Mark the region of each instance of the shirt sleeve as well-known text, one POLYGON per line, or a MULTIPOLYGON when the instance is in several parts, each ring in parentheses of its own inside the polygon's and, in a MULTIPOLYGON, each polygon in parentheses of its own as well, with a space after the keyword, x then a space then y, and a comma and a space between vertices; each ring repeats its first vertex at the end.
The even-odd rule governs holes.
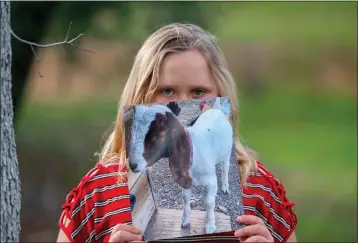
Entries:
POLYGON ((276 243, 277 242, 286 242, 294 231, 297 225, 297 217, 293 210, 295 203, 288 200, 284 186, 266 169, 259 163, 259 173, 249 177, 247 185, 243 192, 244 208, 245 214, 253 215, 257 216, 263 220, 266 226, 270 231, 276 243))
POLYGON ((89 196, 91 192, 87 192, 86 187, 84 187, 85 181, 81 181, 80 185, 71 190, 69 194, 67 195, 66 200, 62 207, 62 213, 58 223, 59 226, 66 235, 71 242, 91 242, 95 234, 94 219, 95 208, 93 202, 89 196))
MULTIPOLYGON (((125 176, 120 179, 118 177, 118 173, 119 167, 107 165, 109 167, 102 167, 101 171, 101 175, 95 182, 99 182, 101 186, 98 191, 94 196, 95 200, 96 212, 95 224, 96 238, 97 242, 108 242, 114 227, 118 224, 123 224, 132 225, 132 218, 130 198, 127 177, 125 176)), ((126 168, 122 168, 122 172, 126 172, 126 168)))
POLYGON ((63 206, 63 212, 59 221, 59 226, 65 233, 71 242, 108 242, 113 229, 118 223, 132 225, 130 199, 128 186, 126 177, 118 181, 118 166, 111 164, 104 165, 98 164, 95 169, 91 171, 81 180, 80 184, 69 193, 63 206))

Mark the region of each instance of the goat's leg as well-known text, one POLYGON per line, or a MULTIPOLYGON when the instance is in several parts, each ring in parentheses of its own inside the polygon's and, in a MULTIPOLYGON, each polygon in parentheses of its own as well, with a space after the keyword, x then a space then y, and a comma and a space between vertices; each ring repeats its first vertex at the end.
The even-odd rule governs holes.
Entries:
POLYGON ((183 199, 184 203, 183 208, 182 222, 181 226, 184 228, 190 225, 190 218, 191 210, 190 203, 191 193, 191 189, 183 189, 182 194, 183 192, 183 199))
POLYGON ((228 158, 225 159, 222 163, 222 181, 221 190, 225 193, 230 194, 229 187, 228 176, 229 178, 229 168, 230 164, 231 154, 229 154, 228 158))
POLYGON ((210 234, 215 232, 216 230, 216 223, 214 210, 217 191, 217 179, 215 176, 215 180, 211 181, 209 185, 207 187, 207 191, 205 199, 206 211, 205 228, 206 234, 210 234))

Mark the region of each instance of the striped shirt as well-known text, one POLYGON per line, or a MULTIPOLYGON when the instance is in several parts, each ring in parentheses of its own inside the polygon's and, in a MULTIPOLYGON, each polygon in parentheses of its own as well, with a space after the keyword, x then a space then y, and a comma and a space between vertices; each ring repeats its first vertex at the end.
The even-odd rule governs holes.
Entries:
MULTIPOLYGON (((115 225, 120 223, 132 225, 129 191, 126 180, 118 184, 118 171, 119 167, 117 163, 110 164, 98 164, 82 178, 78 186, 73 189, 68 195, 65 202, 62 207, 63 211, 59 220, 58 224, 67 236, 71 242, 108 242, 112 230, 115 225)), ((274 238, 275 242, 286 242, 289 237, 294 230, 297 224, 297 218, 295 214, 292 210, 294 203, 289 201, 286 196, 284 186, 258 161, 258 173, 251 174, 248 179, 247 184, 242 190, 242 196, 245 214, 257 216, 263 220, 274 238)))

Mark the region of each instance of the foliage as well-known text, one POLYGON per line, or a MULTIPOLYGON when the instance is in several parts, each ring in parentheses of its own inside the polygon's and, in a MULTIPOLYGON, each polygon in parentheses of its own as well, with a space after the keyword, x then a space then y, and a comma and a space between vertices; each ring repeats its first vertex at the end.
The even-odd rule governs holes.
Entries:
POLYGON ((356 45, 357 41, 357 3, 353 2, 266 2, 247 2, 243 3, 233 2, 223 2, 221 7, 225 15, 218 15, 210 24, 211 28, 219 36, 227 42, 238 41, 245 43, 252 42, 270 44, 277 44, 290 43, 293 45, 302 44, 316 47, 335 44, 342 45, 356 45))

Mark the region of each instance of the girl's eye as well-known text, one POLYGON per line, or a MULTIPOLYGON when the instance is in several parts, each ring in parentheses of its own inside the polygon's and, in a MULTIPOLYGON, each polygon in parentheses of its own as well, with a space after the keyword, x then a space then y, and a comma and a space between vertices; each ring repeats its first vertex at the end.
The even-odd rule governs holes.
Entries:
POLYGON ((204 92, 203 90, 198 89, 193 91, 193 95, 198 96, 202 95, 204 92))
POLYGON ((164 95, 171 95, 173 92, 173 90, 171 89, 165 89, 161 91, 164 95))

